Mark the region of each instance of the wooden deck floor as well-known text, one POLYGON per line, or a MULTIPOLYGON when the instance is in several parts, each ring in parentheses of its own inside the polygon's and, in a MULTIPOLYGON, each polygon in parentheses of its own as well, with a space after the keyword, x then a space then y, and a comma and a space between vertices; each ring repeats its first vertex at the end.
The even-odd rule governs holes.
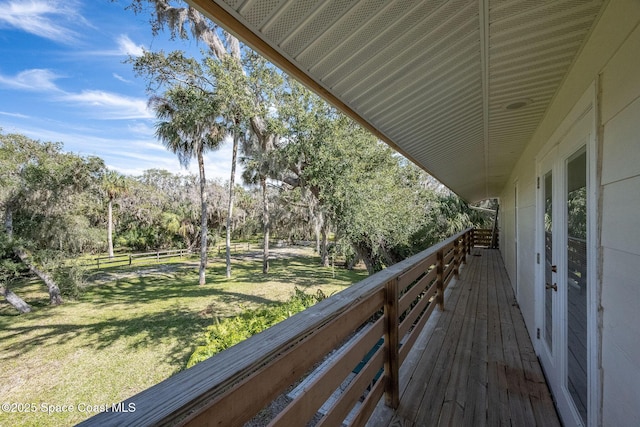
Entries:
POLYGON ((396 411, 384 406, 383 399, 368 422, 370 426, 544 426, 560 426, 550 394, 514 295, 498 250, 475 248, 459 279, 447 289, 445 311, 435 311, 400 371, 401 403, 396 411))

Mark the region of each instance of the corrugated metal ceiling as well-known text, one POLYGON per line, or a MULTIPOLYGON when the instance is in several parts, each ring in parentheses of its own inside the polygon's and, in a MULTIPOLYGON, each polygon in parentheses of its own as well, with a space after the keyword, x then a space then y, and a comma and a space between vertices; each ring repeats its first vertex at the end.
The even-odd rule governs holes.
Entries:
POLYGON ((189 0, 203 12, 288 71, 308 79, 305 83, 377 131, 379 135, 464 198, 471 201, 497 196, 502 189, 517 159, 535 130, 602 8, 603 0, 294 0, 189 0), (526 105, 518 109, 505 108, 516 100, 526 105))

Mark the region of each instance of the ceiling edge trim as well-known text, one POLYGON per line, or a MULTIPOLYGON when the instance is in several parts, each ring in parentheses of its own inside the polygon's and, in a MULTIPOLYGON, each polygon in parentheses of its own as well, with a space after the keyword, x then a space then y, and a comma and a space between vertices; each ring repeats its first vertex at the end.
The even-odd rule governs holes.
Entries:
POLYGON ((483 107, 484 147, 485 197, 489 197, 489 119, 489 23, 490 19, 489 12, 489 0, 479 0, 480 41, 482 76, 483 107))

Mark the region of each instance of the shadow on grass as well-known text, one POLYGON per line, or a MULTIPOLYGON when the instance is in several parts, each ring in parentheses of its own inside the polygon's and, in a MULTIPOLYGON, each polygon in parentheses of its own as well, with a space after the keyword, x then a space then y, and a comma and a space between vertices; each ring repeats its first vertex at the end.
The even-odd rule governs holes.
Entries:
POLYGON ((206 301, 215 300, 225 304, 237 304, 249 303, 265 305, 275 302, 261 297, 216 289, 210 284, 199 287, 191 274, 182 274, 175 277, 166 276, 140 277, 119 280, 114 283, 90 287, 78 301, 71 301, 60 307, 49 306, 47 301, 29 301, 35 311, 17 318, 13 316, 0 317, 1 335, 4 341, 0 361, 8 360, 18 354, 42 351, 47 347, 71 340, 76 348, 81 347, 97 350, 103 350, 118 342, 131 349, 152 348, 157 345, 167 345, 169 352, 164 356, 173 366, 184 367, 191 352, 184 349, 193 349, 197 343, 197 335, 211 323, 211 317, 205 313, 206 301))
POLYGON ((113 282, 90 285, 77 301, 71 301, 60 307, 51 307, 38 289, 38 285, 29 284, 32 298, 27 301, 35 308, 32 313, 18 317, 3 308, 0 312, 0 335, 4 340, 0 361, 6 361, 18 354, 37 352, 49 346, 53 347, 62 342, 73 340, 73 347, 103 350, 118 342, 132 349, 152 348, 157 345, 167 345, 169 352, 165 356, 178 370, 184 367, 192 349, 197 345, 196 338, 201 331, 212 322, 212 316, 225 317, 237 314, 244 305, 263 306, 276 303, 278 299, 272 299, 239 291, 243 286, 264 285, 268 282, 290 283, 300 288, 317 287, 321 285, 336 284, 346 287, 364 277, 363 273, 336 269, 336 279, 330 269, 318 267, 318 258, 294 257, 295 258, 272 260, 269 275, 263 275, 261 261, 247 261, 233 264, 233 279, 226 279, 224 265, 215 264, 208 271, 208 283, 202 287, 197 284, 197 268, 192 265, 177 266, 172 272, 154 271, 150 276, 146 270, 125 271, 113 282))
MULTIPOLYGON (((299 256, 286 259, 275 259, 269 261, 270 269, 267 275, 262 273, 262 261, 252 261, 232 265, 233 278, 240 282, 261 284, 275 281, 290 283, 301 288, 317 287, 330 284, 348 286, 366 277, 366 272, 356 270, 350 271, 343 268, 337 268, 333 269, 320 266, 319 258, 299 256)), ((225 266, 212 269, 216 273, 211 283, 224 283, 228 280, 224 277, 225 271, 225 266)))
POLYGON ((165 356, 173 366, 184 367, 190 354, 185 353, 184 348, 192 348, 195 344, 193 338, 208 322, 196 313, 181 309, 172 309, 164 312, 138 315, 126 318, 116 317, 108 317, 87 323, 80 321, 63 321, 41 325, 17 325, 9 326, 3 335, 7 338, 18 338, 12 344, 3 346, 4 350, 0 360, 4 361, 14 357, 12 353, 16 352, 22 354, 41 351, 48 346, 54 346, 61 342, 72 340, 78 343, 77 347, 89 348, 95 350, 102 350, 108 348, 117 341, 124 340, 127 347, 135 349, 152 347, 169 339, 171 352, 165 356))
POLYGON ((250 302, 256 304, 268 304, 276 301, 253 295, 224 290, 215 287, 215 279, 208 278, 207 282, 203 287, 197 284, 197 275, 193 272, 186 272, 173 275, 165 274, 148 277, 141 276, 128 278, 121 278, 112 283, 92 286, 82 298, 84 300, 91 298, 96 306, 104 306, 124 304, 143 304, 164 301, 212 298, 230 304, 241 302, 250 302))

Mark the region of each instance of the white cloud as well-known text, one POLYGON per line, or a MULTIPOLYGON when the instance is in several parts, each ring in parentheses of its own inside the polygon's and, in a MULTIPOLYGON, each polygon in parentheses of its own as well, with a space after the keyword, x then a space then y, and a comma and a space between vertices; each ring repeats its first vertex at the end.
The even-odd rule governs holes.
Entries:
POLYGON ((122 55, 133 56, 142 56, 144 53, 144 49, 142 45, 136 45, 128 36, 123 34, 118 37, 117 41, 119 49, 119 53, 122 55))
POLYGON ((28 116, 23 114, 0 111, 0 115, 24 119, 26 119, 31 118, 28 116))
POLYGON ((61 77, 51 71, 46 69, 32 69, 21 72, 13 77, 11 77, 0 75, 0 86, 4 86, 16 89, 23 89, 37 91, 59 91, 59 90, 55 83, 55 80, 61 77))
MULTIPOLYGON (((145 50, 144 45, 138 45, 125 34, 122 34, 115 39, 117 47, 110 49, 86 51, 80 52, 84 56, 90 55, 99 56, 127 56, 137 57, 143 55, 145 50)), ((128 81, 123 79, 120 75, 114 74, 114 77, 126 82, 131 83, 128 81)))
POLYGON ((99 90, 84 90, 80 92, 65 92, 56 85, 55 80, 61 77, 49 70, 43 69, 31 69, 19 73, 15 76, 6 76, 0 75, 0 87, 5 87, 23 90, 55 93, 54 101, 61 101, 91 107, 93 112, 92 116, 99 119, 148 119, 154 117, 147 107, 147 99, 124 96, 116 93, 99 90))
POLYGON ((97 118, 110 119, 127 119, 152 118, 153 116, 147 108, 147 101, 144 99, 128 97, 113 93, 97 90, 85 90, 79 93, 70 93, 66 94, 61 98, 64 100, 96 108, 97 114, 97 118))
POLYGON ((79 22, 86 23, 84 19, 76 10, 76 1, 70 1, 38 0, 24 1, 13 0, 0 3, 0 25, 16 28, 29 33, 61 43, 73 43, 79 34, 69 28, 64 26, 60 21, 66 21, 70 24, 79 22))
POLYGON ((127 127, 130 132, 135 134, 155 138, 155 131, 154 127, 146 123, 142 122, 136 122, 128 125, 127 127))
POLYGON ((118 80, 131 85, 132 81, 128 80, 116 73, 113 73, 113 77, 118 80))

